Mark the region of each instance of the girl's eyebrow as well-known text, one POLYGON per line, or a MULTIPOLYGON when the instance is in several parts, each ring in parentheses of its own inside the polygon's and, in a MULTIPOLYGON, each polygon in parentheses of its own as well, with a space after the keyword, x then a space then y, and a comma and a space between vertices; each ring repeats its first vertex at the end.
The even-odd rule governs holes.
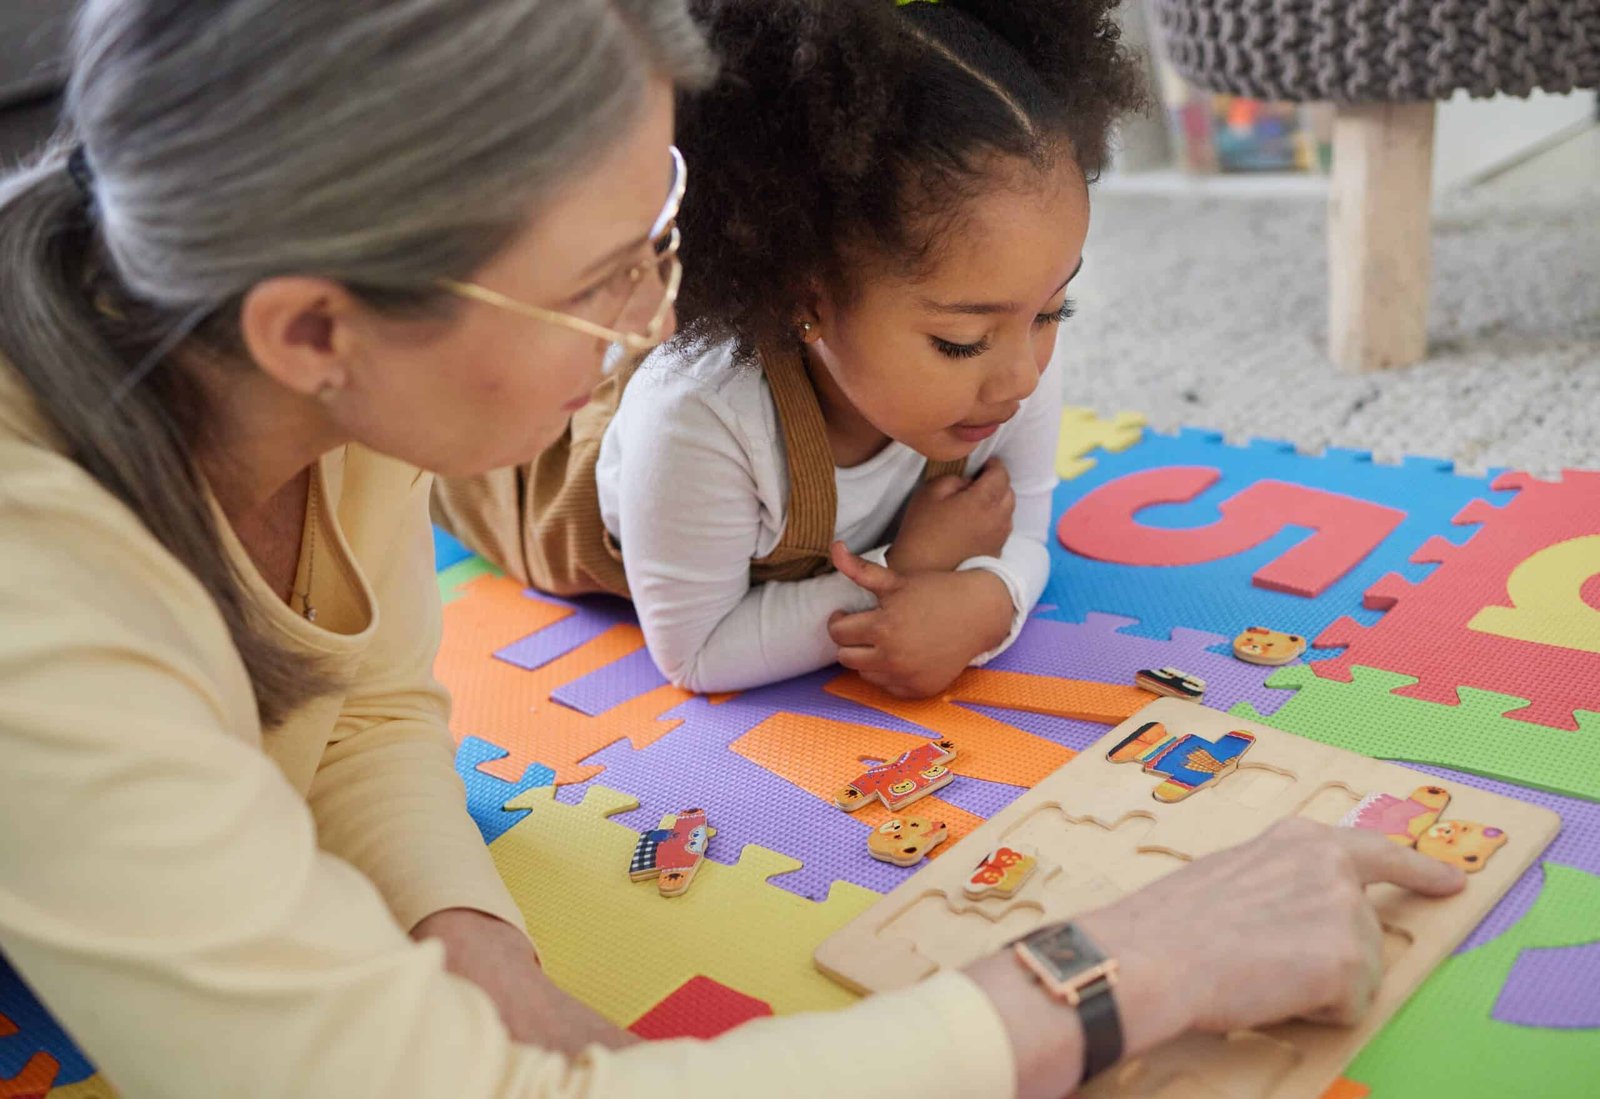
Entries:
MULTIPOLYGON (((1023 308, 1016 302, 961 302, 945 303, 922 297, 918 302, 924 309, 933 312, 967 315, 989 315, 1014 313, 1023 308)), ((1081 255, 1078 264, 1064 282, 1052 292, 1052 296, 1065 288, 1082 270, 1084 261, 1081 255)))

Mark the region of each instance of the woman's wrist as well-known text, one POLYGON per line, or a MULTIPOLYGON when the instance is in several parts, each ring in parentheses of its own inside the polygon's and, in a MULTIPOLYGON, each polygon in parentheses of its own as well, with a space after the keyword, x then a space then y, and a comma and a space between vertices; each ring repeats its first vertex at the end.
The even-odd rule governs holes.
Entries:
MULTIPOLYGON (((1082 1080, 1086 1042, 1077 1009, 1053 997, 1007 948, 978 961, 967 970, 969 976, 993 1003, 1012 1040, 1019 1099, 1070 1095, 1082 1080)), ((1194 1012, 1182 976, 1173 965, 1141 947, 1134 929, 1118 921, 1114 912, 1104 910, 1077 918, 1074 922, 1119 968, 1112 992, 1123 1034, 1123 1059, 1135 1057, 1189 1029, 1194 1012)))

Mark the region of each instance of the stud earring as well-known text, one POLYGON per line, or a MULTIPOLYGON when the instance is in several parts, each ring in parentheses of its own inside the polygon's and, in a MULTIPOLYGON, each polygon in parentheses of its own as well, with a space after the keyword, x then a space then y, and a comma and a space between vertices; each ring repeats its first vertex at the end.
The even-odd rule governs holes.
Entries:
POLYGON ((325 405, 331 404, 338 395, 341 387, 330 381, 326 381, 317 389, 316 398, 325 405))

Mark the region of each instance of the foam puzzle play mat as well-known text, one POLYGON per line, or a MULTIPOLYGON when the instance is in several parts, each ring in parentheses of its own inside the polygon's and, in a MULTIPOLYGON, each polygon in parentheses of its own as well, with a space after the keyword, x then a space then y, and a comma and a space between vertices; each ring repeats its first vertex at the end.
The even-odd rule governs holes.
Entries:
MULTIPOLYGON (((1105 1075, 1091 1094, 1209 1099, 1588 1098, 1600 1094, 1600 473, 1463 475, 1431 458, 1382 465, 1363 452, 1332 449, 1312 457, 1276 441, 1230 444, 1212 432, 1152 432, 1136 417, 1063 416, 1050 586, 1011 650, 931 701, 897 701, 837 668, 733 696, 690 696, 658 675, 628 606, 611 600, 562 601, 525 590, 441 537, 438 550, 446 629, 437 671, 456 698, 452 724, 468 804, 554 979, 643 1038, 710 1037, 758 1016, 845 1007, 863 990, 893 987, 973 957, 1047 921, 1095 906, 1292 814, 1367 829, 1469 870, 1467 891, 1442 903, 1373 887, 1385 929, 1385 979, 1373 1017, 1351 1030, 1295 1024, 1215 1038, 1192 1036, 1105 1075)), ((0 1098, 113 1096, 116 1092, 13 972, 0 965, 0 1098)))

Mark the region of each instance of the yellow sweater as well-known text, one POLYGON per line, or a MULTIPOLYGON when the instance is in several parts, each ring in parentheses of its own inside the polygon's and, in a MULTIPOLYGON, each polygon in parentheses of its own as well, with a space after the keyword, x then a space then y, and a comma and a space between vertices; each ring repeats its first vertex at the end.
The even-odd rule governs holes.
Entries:
POLYGON ((230 549, 264 613, 290 644, 319 653, 345 676, 346 694, 308 706, 282 728, 262 736, 249 678, 207 593, 121 504, 61 452, 12 372, 0 363, 0 884, 0 948, 127 1099, 244 1096, 340 1097, 681 1096, 997 1096, 1010 1094, 1014 1071, 1009 1043, 987 998, 954 973, 838 1013, 756 1021, 715 1042, 673 1041, 570 1059, 511 1042, 486 994, 444 970, 440 945, 410 941, 405 930, 441 908, 474 907, 522 925, 469 817, 452 761, 447 699, 431 673, 441 623, 427 518, 429 477, 353 445, 320 462, 313 626, 272 594, 223 523, 230 549))

